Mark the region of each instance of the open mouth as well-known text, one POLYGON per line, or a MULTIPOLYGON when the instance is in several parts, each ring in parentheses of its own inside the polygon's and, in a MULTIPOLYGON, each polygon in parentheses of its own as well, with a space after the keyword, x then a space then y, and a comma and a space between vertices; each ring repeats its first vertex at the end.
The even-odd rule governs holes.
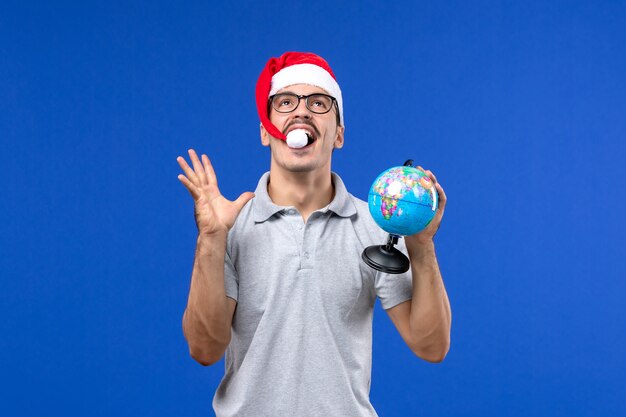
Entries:
POLYGON ((288 133, 286 141, 288 146, 292 148, 299 149, 304 148, 309 146, 315 142, 315 137, 312 133, 304 129, 298 128, 293 130, 288 133))

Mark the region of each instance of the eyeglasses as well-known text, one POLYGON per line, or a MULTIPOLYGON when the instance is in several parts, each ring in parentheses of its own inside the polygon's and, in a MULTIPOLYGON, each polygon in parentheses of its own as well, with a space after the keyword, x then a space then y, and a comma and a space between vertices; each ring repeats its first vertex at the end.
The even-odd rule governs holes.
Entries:
POLYGON ((291 93, 281 93, 269 97, 269 100, 273 109, 281 113, 289 113, 294 111, 299 105, 301 99, 305 99, 306 108, 312 112, 318 114, 323 114, 327 113, 332 109, 333 103, 337 103, 334 97, 324 94, 319 93, 308 95, 298 95, 291 93))

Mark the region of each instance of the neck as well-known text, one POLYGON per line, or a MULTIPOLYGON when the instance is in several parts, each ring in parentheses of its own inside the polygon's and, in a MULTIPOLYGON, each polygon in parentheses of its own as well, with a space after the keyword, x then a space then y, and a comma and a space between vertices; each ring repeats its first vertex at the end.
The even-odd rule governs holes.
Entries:
POLYGON ((311 213, 328 205, 334 197, 334 185, 333 187, 330 171, 321 173, 315 172, 290 172, 286 173, 272 167, 270 170, 270 180, 268 186, 268 192, 271 199, 275 204, 282 206, 293 206, 300 212, 305 222, 311 213))

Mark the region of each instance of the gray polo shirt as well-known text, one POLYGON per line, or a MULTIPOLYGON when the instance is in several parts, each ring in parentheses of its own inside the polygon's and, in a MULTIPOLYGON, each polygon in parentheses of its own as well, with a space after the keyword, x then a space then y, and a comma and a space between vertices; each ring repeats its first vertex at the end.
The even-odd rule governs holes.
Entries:
POLYGON ((238 301, 232 324, 232 340, 226 352, 225 375, 215 394, 213 404, 217 417, 236 416, 268 417, 293 416, 377 416, 369 400, 372 348, 372 317, 376 297, 380 298, 383 309, 388 309, 411 298, 412 282, 410 272, 399 275, 384 274, 371 269, 361 259, 362 250, 369 245, 385 243, 387 234, 375 224, 368 211, 367 203, 349 194, 338 175, 332 174, 336 197, 328 206, 311 214, 306 224, 295 208, 276 206, 267 193, 268 172, 260 180, 253 199, 242 210, 229 234, 225 264, 225 281, 226 295, 238 301))

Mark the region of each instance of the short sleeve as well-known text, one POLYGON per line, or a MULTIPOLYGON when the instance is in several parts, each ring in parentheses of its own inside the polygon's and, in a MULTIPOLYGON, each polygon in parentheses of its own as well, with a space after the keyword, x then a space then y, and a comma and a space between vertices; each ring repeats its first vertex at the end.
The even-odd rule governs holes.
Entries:
POLYGON ((224 267, 224 280, 225 290, 226 296, 235 300, 236 302, 238 299, 239 287, 238 282, 238 278, 237 273, 232 261, 228 248, 227 248, 225 256, 224 267))
MULTIPOLYGON (((375 279, 375 291, 378 298, 380 299, 382 307, 386 310, 408 300, 412 299, 412 279, 411 268, 407 272, 400 274, 390 274, 381 272, 377 272, 375 279)), ((406 249, 403 240, 400 241, 396 248, 406 255, 406 249)))

